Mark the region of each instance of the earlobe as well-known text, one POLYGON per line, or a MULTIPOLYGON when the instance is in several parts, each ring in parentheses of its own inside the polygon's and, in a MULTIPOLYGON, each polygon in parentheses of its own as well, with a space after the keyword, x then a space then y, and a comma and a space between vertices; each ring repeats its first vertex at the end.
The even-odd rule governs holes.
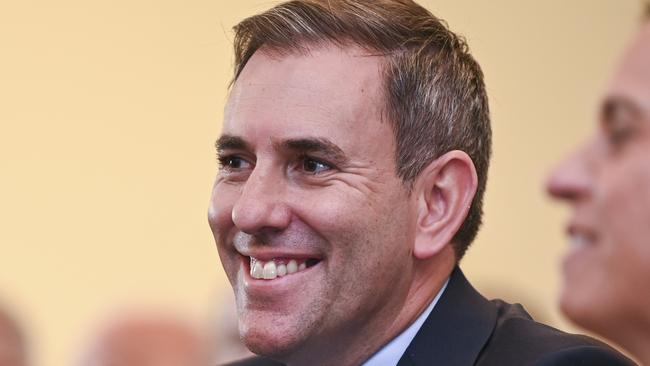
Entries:
POLYGON ((438 254, 443 248, 449 244, 464 221, 467 215, 478 186, 478 181, 475 167, 471 159, 465 152, 454 150, 443 155, 429 164, 418 177, 415 186, 418 202, 417 227, 413 253, 416 258, 425 259, 438 254))

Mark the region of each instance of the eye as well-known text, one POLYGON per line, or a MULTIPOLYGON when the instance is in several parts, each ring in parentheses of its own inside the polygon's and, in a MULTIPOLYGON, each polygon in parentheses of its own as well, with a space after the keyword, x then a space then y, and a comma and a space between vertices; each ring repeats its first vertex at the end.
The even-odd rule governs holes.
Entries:
POLYGON ((606 133, 610 145, 613 149, 618 150, 625 146, 628 141, 636 134, 636 125, 630 115, 624 112, 619 111, 613 115, 611 119, 607 122, 606 133))
POLYGON ((637 132, 638 127, 638 111, 627 103, 618 101, 611 101, 604 107, 604 115, 603 124, 606 136, 611 147, 618 150, 625 145, 627 141, 634 137, 637 132))
POLYGON ((306 172, 312 174, 317 174, 325 172, 331 169, 332 167, 326 163, 320 161, 309 157, 302 157, 302 169, 306 172))
POLYGON ((221 170, 237 170, 246 169, 250 167, 250 163, 244 159, 238 156, 234 155, 227 155, 225 156, 218 156, 219 166, 221 170))
POLYGON ((629 128, 622 127, 618 127, 618 128, 610 130, 608 135, 608 139, 610 143, 613 147, 619 147, 625 143, 631 136, 633 131, 629 128))

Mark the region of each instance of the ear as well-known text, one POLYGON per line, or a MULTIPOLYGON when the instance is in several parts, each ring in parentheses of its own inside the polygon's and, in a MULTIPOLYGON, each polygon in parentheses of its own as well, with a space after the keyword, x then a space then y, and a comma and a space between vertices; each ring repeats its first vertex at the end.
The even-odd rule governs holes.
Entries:
POLYGON ((478 181, 475 167, 471 159, 465 152, 455 150, 444 154, 429 164, 420 174, 416 180, 413 192, 416 196, 418 207, 416 226, 416 234, 413 253, 416 258, 425 259, 435 255, 448 245, 466 218, 477 189, 478 181))

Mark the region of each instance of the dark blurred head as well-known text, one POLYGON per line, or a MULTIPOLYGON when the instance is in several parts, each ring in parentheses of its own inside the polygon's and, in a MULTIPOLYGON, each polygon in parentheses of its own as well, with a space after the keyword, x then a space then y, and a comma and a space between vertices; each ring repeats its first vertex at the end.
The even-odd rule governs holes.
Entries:
POLYGON ((0 311, 0 366, 27 366, 27 362, 25 344, 21 331, 16 321, 8 314, 1 310, 0 311))
POLYGON ((209 365, 207 342, 201 333, 182 320, 167 316, 137 315, 129 315, 120 318, 110 323, 91 344, 91 348, 82 361, 82 366, 202 366, 209 365))

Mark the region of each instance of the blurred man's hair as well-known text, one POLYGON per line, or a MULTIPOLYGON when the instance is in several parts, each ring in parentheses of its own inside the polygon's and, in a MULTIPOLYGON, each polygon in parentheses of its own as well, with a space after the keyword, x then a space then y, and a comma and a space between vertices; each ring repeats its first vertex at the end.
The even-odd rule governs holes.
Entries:
POLYGON ((481 69, 470 54, 465 40, 449 30, 445 23, 411 0, 294 0, 279 5, 263 13, 247 18, 234 27, 235 68, 234 83, 253 54, 260 49, 278 55, 293 52, 308 54, 310 48, 324 46, 358 46, 370 54, 384 57, 384 72, 385 117, 392 123, 396 144, 396 155, 397 174, 410 188, 415 179, 426 166, 444 153, 454 150, 462 150, 470 156, 476 167, 478 178, 478 188, 466 219, 453 240, 456 256, 459 261, 475 237, 481 223, 483 194, 485 190, 491 147, 491 132, 488 102, 481 69))

